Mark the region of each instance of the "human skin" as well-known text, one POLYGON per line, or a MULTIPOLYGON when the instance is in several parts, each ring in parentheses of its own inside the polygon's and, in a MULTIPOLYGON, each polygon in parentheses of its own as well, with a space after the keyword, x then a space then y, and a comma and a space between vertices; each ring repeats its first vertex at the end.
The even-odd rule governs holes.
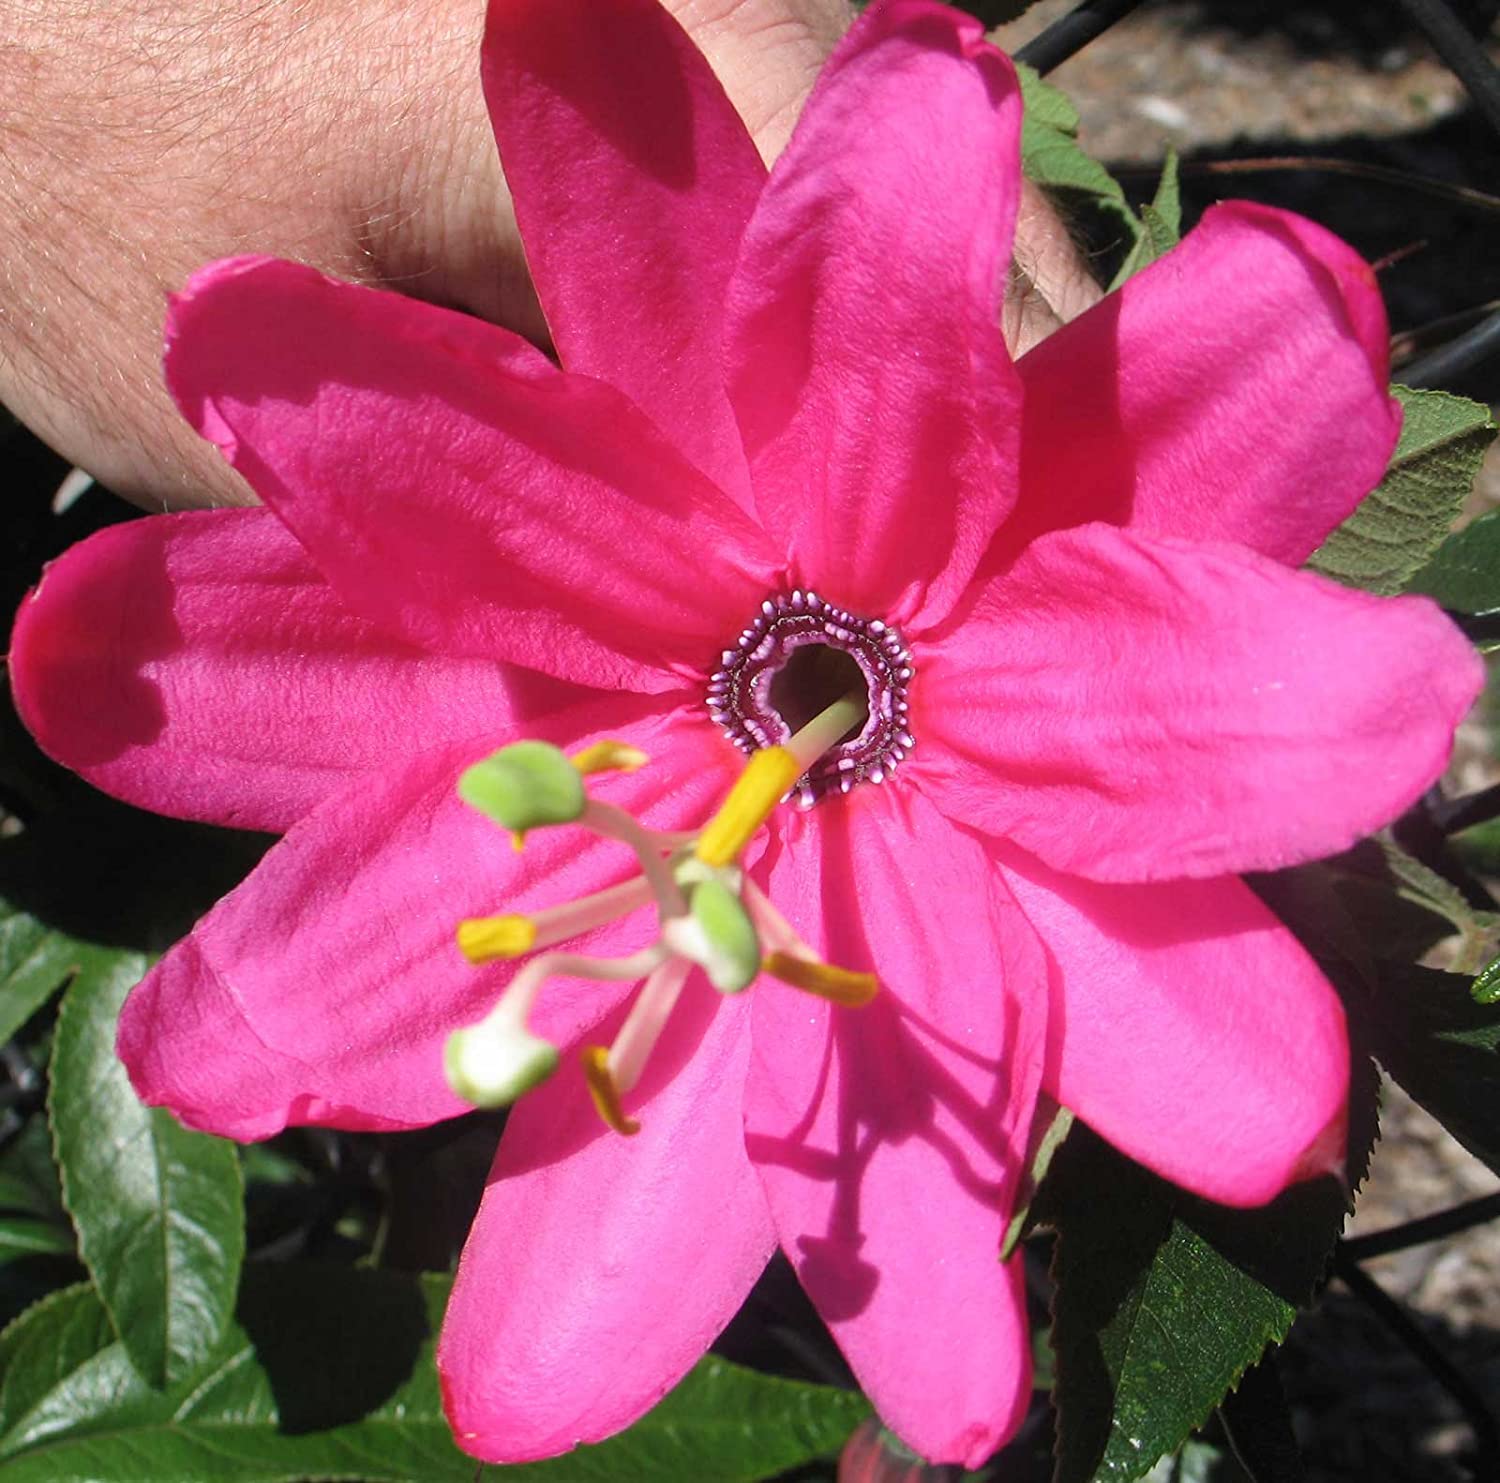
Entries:
MULTIPOLYGON (((532 291, 480 90, 477 57, 485 0, 431 0, 414 26, 410 6, 392 0, 129 0, 0 0, 0 95, 13 100, 0 122, 0 399, 60 453, 131 500, 154 509, 254 502, 246 484, 181 418, 166 395, 159 370, 165 298, 206 262, 239 253, 293 257, 329 273, 468 311, 545 343, 546 329, 532 291)), ((780 153, 822 62, 852 18, 847 0, 664 0, 708 57, 767 160, 780 153)), ((1019 353, 1099 294, 1040 191, 1023 196, 1017 240, 1017 285, 1003 328, 1019 353)))

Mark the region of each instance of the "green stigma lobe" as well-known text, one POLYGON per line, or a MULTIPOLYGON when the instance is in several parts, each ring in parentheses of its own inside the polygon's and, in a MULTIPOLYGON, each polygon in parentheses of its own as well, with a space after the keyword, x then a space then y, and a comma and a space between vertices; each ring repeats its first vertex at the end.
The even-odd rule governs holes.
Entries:
POLYGON ((707 949, 702 965, 714 988, 725 993, 737 993, 750 985, 760 970, 761 958, 760 942, 752 922, 738 895, 716 877, 708 877, 691 888, 688 898, 689 912, 700 929, 707 949))
POLYGON ((523 741, 509 745, 465 770, 457 781, 461 800, 507 829, 522 835, 532 828, 578 821, 587 803, 582 776, 560 749, 542 741, 523 741))
POLYGON ((553 1045, 516 1026, 484 1022, 451 1033, 444 1047, 444 1069, 449 1085, 457 1096, 477 1107, 494 1108, 508 1106, 524 1093, 551 1077, 559 1062, 558 1050, 553 1045))

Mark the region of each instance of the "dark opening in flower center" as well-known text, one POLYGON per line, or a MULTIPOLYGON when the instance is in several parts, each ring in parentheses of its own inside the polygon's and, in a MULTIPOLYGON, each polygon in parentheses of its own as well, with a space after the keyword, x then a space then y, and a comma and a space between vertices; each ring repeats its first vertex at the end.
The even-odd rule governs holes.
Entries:
POLYGON ((885 622, 857 617, 807 592, 796 591, 767 601, 710 678, 708 694, 709 711, 731 741, 745 753, 785 743, 793 733, 842 696, 862 689, 867 707, 863 718, 813 765, 796 787, 798 801, 807 808, 830 794, 847 793, 860 782, 883 783, 915 744, 908 728, 907 687, 912 676, 911 656, 899 632, 885 622))

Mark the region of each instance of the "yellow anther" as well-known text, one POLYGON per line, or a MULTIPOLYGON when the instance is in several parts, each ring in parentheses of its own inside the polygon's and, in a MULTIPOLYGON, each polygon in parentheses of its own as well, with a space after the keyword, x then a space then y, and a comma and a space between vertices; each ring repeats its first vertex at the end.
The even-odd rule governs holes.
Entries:
POLYGON ((857 1008, 868 1004, 878 992, 878 982, 874 974, 849 970, 776 951, 766 956, 762 965, 764 971, 792 986, 844 1007, 857 1008))
POLYGON ((456 935, 459 949, 469 962, 479 964, 498 959, 515 958, 531 951, 536 942, 537 932, 535 924, 530 918, 520 915, 501 915, 486 918, 466 919, 459 924, 456 935))
POLYGON ((701 833, 695 852, 698 859, 711 866, 720 867, 733 863, 779 802, 796 782, 804 769, 788 749, 778 746, 762 749, 753 754, 718 811, 701 833))
POLYGON ((634 772, 649 762, 649 756, 638 748, 619 740, 605 740, 593 744, 572 755, 569 759, 580 774, 585 776, 604 771, 634 772))
POLYGON ((583 1071, 595 1106, 602 1120, 614 1131, 625 1136, 633 1136, 639 1131, 640 1123, 623 1113, 619 1089, 608 1066, 608 1049, 602 1046, 585 1046, 581 1053, 583 1071))

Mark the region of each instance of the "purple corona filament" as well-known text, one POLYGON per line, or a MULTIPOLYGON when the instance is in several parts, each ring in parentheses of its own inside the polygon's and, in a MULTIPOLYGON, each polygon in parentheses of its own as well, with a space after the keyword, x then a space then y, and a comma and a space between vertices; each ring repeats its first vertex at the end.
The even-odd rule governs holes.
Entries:
MULTIPOLYGON (((831 794, 848 793, 860 782, 884 783, 915 743, 909 728, 907 689, 913 673, 910 652, 898 630, 882 621, 859 618, 807 591, 767 599, 709 679, 707 702, 711 715, 735 746, 748 755, 767 746, 784 744, 797 727, 773 703, 772 687, 800 651, 816 647, 846 656, 864 677, 869 713, 859 730, 827 751, 808 771, 793 790, 801 807, 808 808, 831 794)), ((821 708, 816 697, 808 696, 808 710, 821 708)))

